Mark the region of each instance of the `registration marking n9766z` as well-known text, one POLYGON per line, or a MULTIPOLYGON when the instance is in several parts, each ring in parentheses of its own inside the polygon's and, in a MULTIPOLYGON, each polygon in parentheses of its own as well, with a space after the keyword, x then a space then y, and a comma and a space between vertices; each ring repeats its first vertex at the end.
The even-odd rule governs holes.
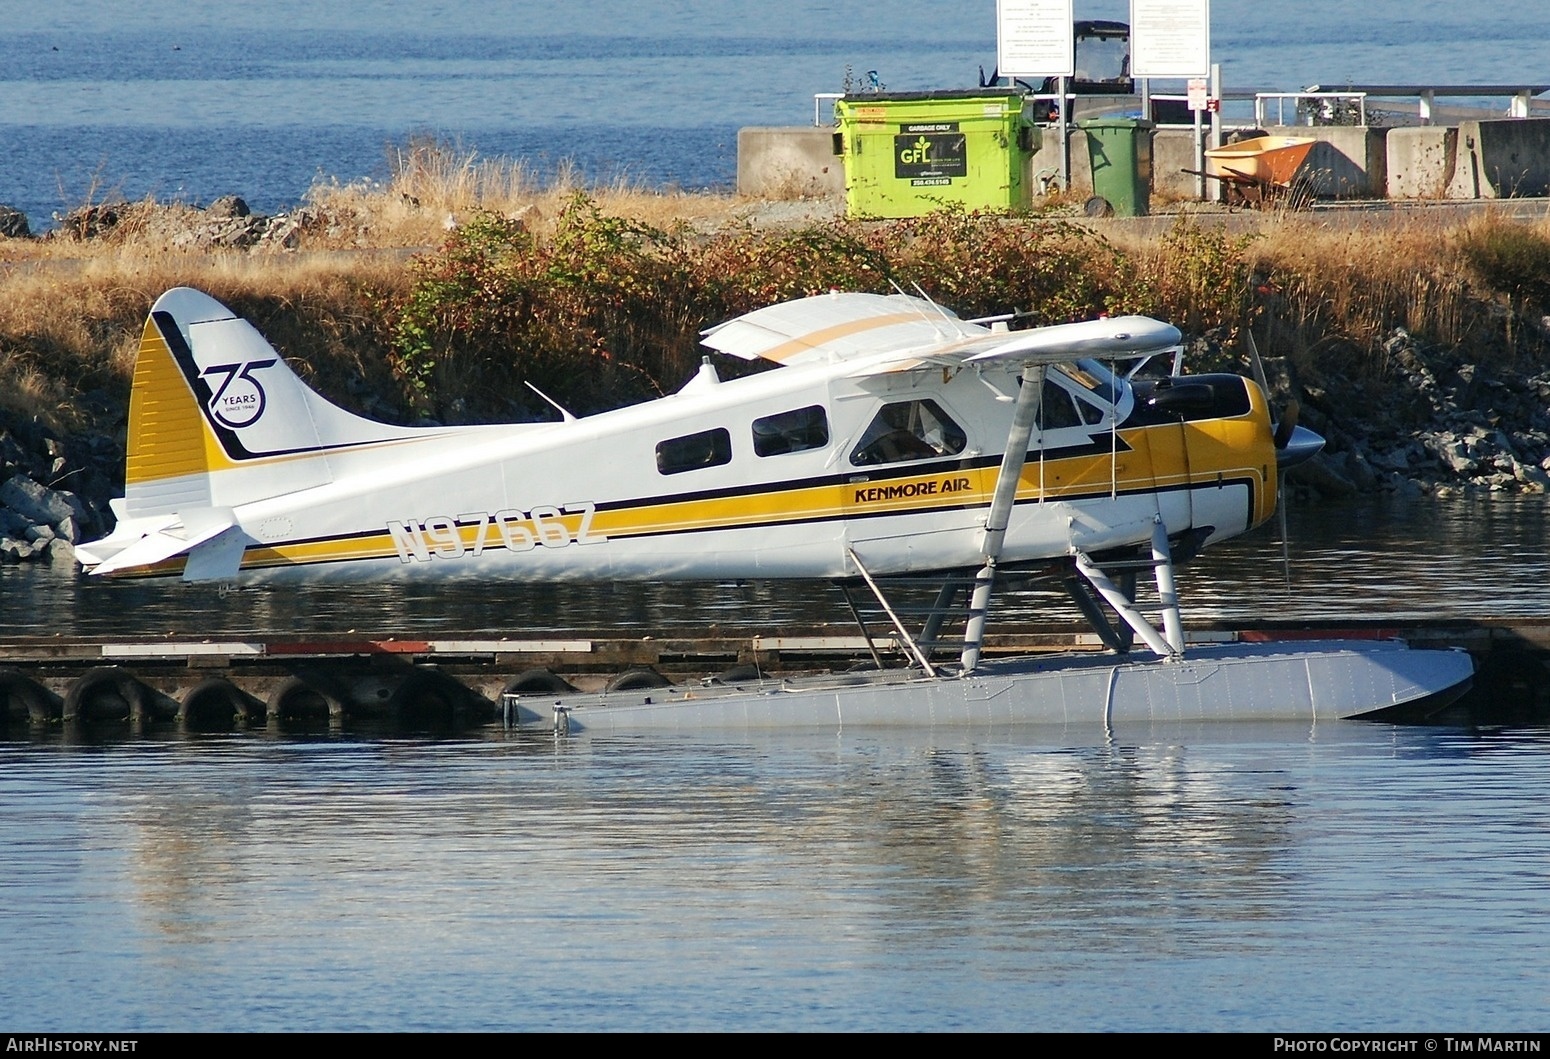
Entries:
POLYGON ((524 552, 536 547, 559 548, 605 542, 607 537, 590 532, 596 505, 590 501, 559 506, 539 505, 525 512, 511 507, 494 512, 468 512, 455 515, 432 515, 419 520, 389 521, 386 526, 402 563, 431 561, 433 557, 452 559, 481 555, 487 547, 502 547, 513 552, 524 552))

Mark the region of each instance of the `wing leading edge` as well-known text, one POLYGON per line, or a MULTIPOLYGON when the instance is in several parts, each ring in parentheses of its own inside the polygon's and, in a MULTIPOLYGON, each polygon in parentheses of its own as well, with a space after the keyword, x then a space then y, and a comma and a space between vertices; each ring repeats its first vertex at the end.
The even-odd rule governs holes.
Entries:
POLYGON ((900 355, 861 368, 857 375, 889 373, 927 362, 954 365, 1007 361, 1028 364, 1071 362, 1082 358, 1135 359, 1149 357, 1180 345, 1182 335, 1175 326, 1145 316, 1131 315, 1006 332, 966 321, 926 300, 909 296, 834 292, 760 309, 707 330, 702 341, 707 347, 745 359, 763 359, 786 365, 900 355))

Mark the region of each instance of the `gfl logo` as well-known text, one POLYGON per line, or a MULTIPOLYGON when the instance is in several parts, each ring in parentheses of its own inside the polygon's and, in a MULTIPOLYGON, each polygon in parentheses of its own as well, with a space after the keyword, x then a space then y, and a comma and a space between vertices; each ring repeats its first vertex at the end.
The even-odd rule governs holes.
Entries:
POLYGON ((266 403, 264 390, 252 373, 275 364, 276 360, 272 358, 243 364, 213 365, 202 371, 200 377, 208 380, 212 375, 220 378, 219 386, 209 382, 213 392, 207 406, 215 420, 228 428, 237 429, 251 425, 262 416, 266 403))

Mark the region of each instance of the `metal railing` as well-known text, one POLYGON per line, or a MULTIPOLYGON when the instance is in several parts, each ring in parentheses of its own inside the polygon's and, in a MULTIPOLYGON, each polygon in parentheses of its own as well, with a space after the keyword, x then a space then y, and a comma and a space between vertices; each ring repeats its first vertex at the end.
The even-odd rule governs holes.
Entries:
POLYGON ((1318 91, 1314 89, 1298 92, 1259 92, 1254 95, 1255 124, 1262 126, 1271 125, 1284 126, 1290 124, 1343 124, 1366 125, 1366 93, 1359 91, 1318 91), (1290 123, 1285 120, 1284 107, 1289 100, 1294 104, 1294 120, 1290 123), (1357 119, 1353 121, 1336 120, 1337 115, 1351 114, 1357 119), (1272 122, 1268 117, 1272 102, 1276 109, 1276 119, 1272 122), (1319 115, 1327 115, 1329 120, 1319 121, 1313 119, 1319 115))
POLYGON ((1367 101, 1373 98, 1416 99, 1417 116, 1421 125, 1432 125, 1436 98, 1468 99, 1503 98, 1509 99, 1507 116, 1511 118, 1528 118, 1537 97, 1550 90, 1550 86, 1529 85, 1349 84, 1342 87, 1314 85, 1300 92, 1284 93, 1256 93, 1256 120, 1265 125, 1271 101, 1277 106, 1277 124, 1285 126, 1284 105, 1287 100, 1294 100, 1296 109, 1294 124, 1367 124, 1367 101))
POLYGON ((836 124, 834 108, 834 103, 843 97, 843 93, 822 92, 814 94, 814 126, 822 127, 836 124), (825 103, 827 103, 827 120, 824 120, 825 110, 825 103))

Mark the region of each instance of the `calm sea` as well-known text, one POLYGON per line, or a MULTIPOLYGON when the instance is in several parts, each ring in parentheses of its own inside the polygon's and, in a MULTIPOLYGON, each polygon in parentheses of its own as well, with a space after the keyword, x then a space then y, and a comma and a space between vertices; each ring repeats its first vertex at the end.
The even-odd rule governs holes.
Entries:
POLYGON ((1546 732, 1475 732, 1353 724, 1312 727, 1236 725, 1011 733, 971 737, 952 732, 562 740, 540 735, 434 742, 238 738, 0 745, 0 1032, 96 1029, 121 1035, 160 1030, 936 1030, 1545 1031, 1550 1028, 1550 837, 1542 797, 1550 747, 1546 732))
MULTIPOLYGON (((112 195, 206 202, 222 194, 239 193, 263 213, 299 203, 313 182, 384 177, 389 147, 431 134, 490 156, 526 159, 541 176, 568 161, 600 181, 623 175, 646 183, 725 188, 734 182, 736 131, 742 126, 805 124, 813 119, 813 93, 839 91, 873 71, 890 90, 967 88, 996 63, 994 0, 793 0, 775 5, 718 0, 589 0, 568 4, 511 3, 507 0, 350 0, 239 5, 215 0, 78 0, 64 5, 8 5, 0 46, 0 201, 22 209, 41 228, 53 212, 112 195)), ((1534 5, 1460 4, 1452 0, 1304 0, 1290 4, 1219 0, 1212 4, 1212 52, 1230 89, 1293 90, 1317 82, 1488 83, 1543 79, 1550 23, 1534 5)), ((1077 18, 1129 18, 1126 2, 1078 0, 1077 18)))
MULTIPOLYGON (((1353 724, 751 736, 745 732, 635 739, 488 733, 447 741, 267 733, 140 737, 80 730, 0 733, 0 1030, 844 1030, 1550 1030, 1550 830, 1542 807, 1550 745, 1544 728, 1472 730, 1353 724)), ((299 201, 314 180, 384 176, 384 147, 427 131, 491 154, 693 187, 730 185, 738 126, 809 122, 813 96, 875 69, 890 89, 964 87, 995 60, 992 1, 741 4, 707 0, 550 3, 77 2, 7 11, 0 41, 0 198, 34 217, 111 192, 202 201, 233 191, 267 212, 299 201)), ((1372 504, 1293 517, 1292 589, 1286 589, 1273 533, 1254 534, 1211 552, 1186 573, 1186 602, 1211 615, 1545 614, 1550 563, 1541 501, 1438 505, 1372 504)), ((589 595, 529 586, 491 586, 459 594, 242 591, 233 596, 142 586, 84 586, 68 577, 0 569, 0 622, 9 632, 549 628, 621 618, 642 627, 748 622, 748 615, 841 613, 820 589, 604 587, 589 595)), ((1542 75, 1547 20, 1515 8, 1424 0, 1268 4, 1215 0, 1213 50, 1233 85, 1277 89, 1336 79, 1496 82, 1542 75)), ((1124 4, 1077 4, 1078 17, 1125 17, 1124 4)))

